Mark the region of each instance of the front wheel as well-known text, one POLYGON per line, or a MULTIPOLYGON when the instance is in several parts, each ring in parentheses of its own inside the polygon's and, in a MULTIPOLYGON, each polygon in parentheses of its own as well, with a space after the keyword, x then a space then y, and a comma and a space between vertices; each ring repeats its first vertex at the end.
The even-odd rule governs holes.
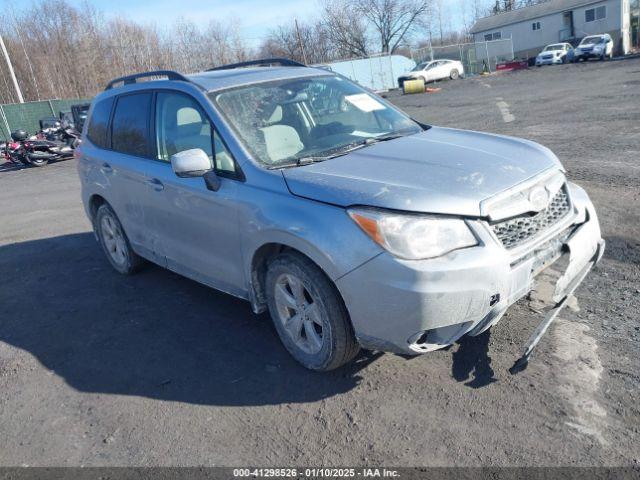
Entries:
POLYGON ((275 327, 284 346, 295 359, 309 370, 328 371, 339 367, 347 363, 355 357, 359 349, 345 306, 334 284, 316 265, 307 258, 294 252, 285 252, 274 258, 269 264, 266 277, 266 291, 269 310, 275 327))

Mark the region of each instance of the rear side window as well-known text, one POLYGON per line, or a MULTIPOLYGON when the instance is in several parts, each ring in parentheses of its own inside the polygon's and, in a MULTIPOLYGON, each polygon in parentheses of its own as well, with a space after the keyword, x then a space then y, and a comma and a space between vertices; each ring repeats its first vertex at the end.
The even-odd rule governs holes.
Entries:
POLYGON ((95 105, 87 129, 87 136, 93 144, 100 148, 108 148, 108 130, 109 120, 113 103, 113 97, 110 97, 99 102, 95 105))
POLYGON ((116 104, 112 125, 112 149, 116 151, 136 156, 147 157, 151 156, 149 126, 151 99, 151 93, 140 93, 119 97, 116 104))

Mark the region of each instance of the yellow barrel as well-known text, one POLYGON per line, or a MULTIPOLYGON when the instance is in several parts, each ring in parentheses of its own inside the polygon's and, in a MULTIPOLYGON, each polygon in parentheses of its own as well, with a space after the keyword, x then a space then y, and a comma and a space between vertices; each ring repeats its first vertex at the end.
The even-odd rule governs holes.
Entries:
POLYGON ((423 79, 416 79, 414 80, 405 80, 403 84, 403 90, 404 94, 425 93, 425 83, 423 79))

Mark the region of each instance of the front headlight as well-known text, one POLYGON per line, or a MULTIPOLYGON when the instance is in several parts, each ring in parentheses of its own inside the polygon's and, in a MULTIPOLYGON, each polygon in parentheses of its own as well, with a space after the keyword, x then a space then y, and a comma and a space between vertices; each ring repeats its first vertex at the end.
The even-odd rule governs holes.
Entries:
POLYGON ((369 208, 352 208, 347 210, 351 217, 369 237, 396 257, 409 260, 417 260, 438 257, 457 249, 474 246, 478 244, 477 240, 463 219, 417 214, 401 213, 369 208))

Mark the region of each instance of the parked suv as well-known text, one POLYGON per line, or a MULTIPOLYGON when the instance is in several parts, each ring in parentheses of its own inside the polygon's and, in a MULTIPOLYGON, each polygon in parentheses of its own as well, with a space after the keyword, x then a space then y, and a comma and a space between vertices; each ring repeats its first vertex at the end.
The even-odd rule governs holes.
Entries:
POLYGON ((447 346, 466 334, 477 335, 498 321, 510 305, 529 292, 536 275, 566 252, 570 261, 556 288, 558 299, 570 292, 602 254, 603 243, 595 210, 585 191, 567 180, 560 162, 550 150, 527 140, 420 124, 380 97, 333 73, 281 59, 232 65, 185 77, 175 72, 153 72, 116 79, 93 101, 77 157, 84 204, 99 242, 114 270, 131 275, 146 259, 199 282, 248 300, 256 313, 268 310, 283 344, 299 362, 310 369, 329 370, 350 361, 361 347, 405 354, 417 354, 447 346))
POLYGON ((590 58, 597 58, 601 60, 610 59, 613 57, 613 40, 609 34, 601 34, 584 37, 574 51, 574 61, 578 62, 578 61, 582 60, 586 61, 590 58))

